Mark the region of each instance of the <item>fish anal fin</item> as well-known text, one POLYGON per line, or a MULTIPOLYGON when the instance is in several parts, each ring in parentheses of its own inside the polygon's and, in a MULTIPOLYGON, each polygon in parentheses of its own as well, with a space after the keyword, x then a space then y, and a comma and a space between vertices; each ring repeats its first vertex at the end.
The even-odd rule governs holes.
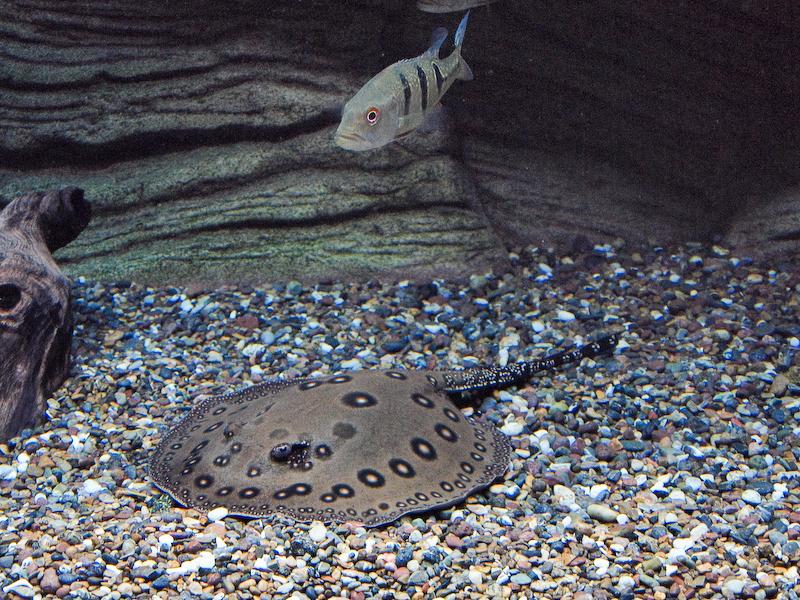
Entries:
POLYGON ((474 75, 472 69, 467 63, 464 58, 459 55, 459 69, 457 77, 459 80, 463 80, 470 81, 474 79, 474 75))
POLYGON ((446 130, 447 126, 447 112, 440 102, 438 104, 427 112, 424 120, 420 126, 419 131, 426 134, 432 133, 439 130, 446 130))

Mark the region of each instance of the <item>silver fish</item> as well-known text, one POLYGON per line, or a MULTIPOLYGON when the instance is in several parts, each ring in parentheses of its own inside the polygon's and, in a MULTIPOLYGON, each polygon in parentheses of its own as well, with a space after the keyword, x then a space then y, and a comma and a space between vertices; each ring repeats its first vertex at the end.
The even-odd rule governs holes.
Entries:
POLYGON ((430 114, 438 110, 440 100, 455 80, 473 80, 472 71, 460 54, 469 15, 468 12, 461 21, 454 37, 455 50, 447 57, 439 58, 439 51, 447 36, 447 29, 439 28, 433 32, 430 48, 423 54, 415 58, 402 60, 387 67, 366 83, 344 107, 342 119, 334 138, 336 144, 348 150, 361 151, 378 148, 407 135, 419 128, 430 114))
POLYGON ((457 12, 475 7, 490 4, 497 0, 418 0, 417 4, 417 8, 423 11, 436 13, 457 12))

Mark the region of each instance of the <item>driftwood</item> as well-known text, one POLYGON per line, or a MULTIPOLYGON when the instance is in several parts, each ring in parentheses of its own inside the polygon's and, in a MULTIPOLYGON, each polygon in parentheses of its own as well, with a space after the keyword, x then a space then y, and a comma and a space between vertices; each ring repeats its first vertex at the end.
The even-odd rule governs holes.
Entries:
POLYGON ((41 193, 31 193, 12 201, 0 214, 0 441, 8 439, 36 421, 44 411, 46 397, 63 382, 68 370, 72 330, 70 286, 50 254, 72 241, 88 224, 91 212, 82 190, 75 187, 41 193))

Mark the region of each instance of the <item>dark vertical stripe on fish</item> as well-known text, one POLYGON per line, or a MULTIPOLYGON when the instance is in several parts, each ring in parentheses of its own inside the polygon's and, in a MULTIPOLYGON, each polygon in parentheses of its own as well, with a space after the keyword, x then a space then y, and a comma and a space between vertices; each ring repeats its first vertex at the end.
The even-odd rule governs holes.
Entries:
POLYGON ((444 78, 440 69, 437 63, 433 61, 432 65, 434 70, 438 93, 441 94, 442 88, 444 82, 444 78))
POLYGON ((409 114, 412 95, 412 91, 408 81, 403 73, 399 73, 399 77, 403 88, 404 96, 404 109, 403 116, 407 116, 409 114))
POLYGON ((421 65, 417 64, 417 72, 420 84, 421 94, 421 108, 424 112, 427 107, 428 96, 427 98, 428 88, 427 76, 421 65))

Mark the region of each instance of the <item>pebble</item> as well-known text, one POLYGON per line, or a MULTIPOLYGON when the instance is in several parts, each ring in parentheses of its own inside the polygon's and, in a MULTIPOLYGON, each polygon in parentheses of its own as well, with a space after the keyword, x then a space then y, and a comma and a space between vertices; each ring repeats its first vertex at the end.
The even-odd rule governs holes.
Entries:
POLYGON ((102 484, 93 479, 88 479, 83 482, 81 489, 84 494, 89 496, 97 494, 101 492, 105 489, 102 484))
POLYGON ((49 594, 55 593, 59 588, 61 584, 60 584, 56 570, 51 567, 45 570, 39 583, 41 590, 46 593, 49 594))
POLYGON ((723 587, 723 592, 727 594, 727 595, 738 596, 743 592, 745 586, 745 582, 739 579, 729 579, 724 582, 723 587))
POLYGON ((203 569, 210 570, 214 568, 216 561, 212 552, 208 551, 205 551, 200 553, 197 557, 184 561, 177 567, 167 568, 167 574, 184 575, 190 573, 195 573, 203 569))
POLYGON ((327 533, 327 529, 323 523, 317 523, 310 528, 309 532, 309 536, 312 541, 319 543, 326 539, 327 533))
POLYGON ((515 584, 523 586, 526 586, 530 584, 532 580, 527 574, 519 573, 511 576, 510 581, 515 584))
POLYGON ((619 515, 619 513, 607 505, 601 504, 590 504, 587 508, 587 514, 592 518, 599 521, 608 523, 612 522, 616 522, 619 515))
POLYGON ((568 488, 557 483, 553 488, 553 497, 559 505, 569 507, 576 503, 576 497, 573 491, 568 488))
POLYGON ((524 429, 524 425, 521 423, 515 422, 507 423, 501 427, 501 431, 507 435, 511 437, 519 435, 524 429))
POLYGON ((224 519, 228 516, 229 512, 227 508, 222 506, 210 510, 207 514, 208 521, 215 522, 220 521, 224 519))
POLYGON ((759 505, 762 501, 762 496, 755 490, 751 489, 747 489, 742 492, 741 497, 743 501, 751 505, 759 505))

